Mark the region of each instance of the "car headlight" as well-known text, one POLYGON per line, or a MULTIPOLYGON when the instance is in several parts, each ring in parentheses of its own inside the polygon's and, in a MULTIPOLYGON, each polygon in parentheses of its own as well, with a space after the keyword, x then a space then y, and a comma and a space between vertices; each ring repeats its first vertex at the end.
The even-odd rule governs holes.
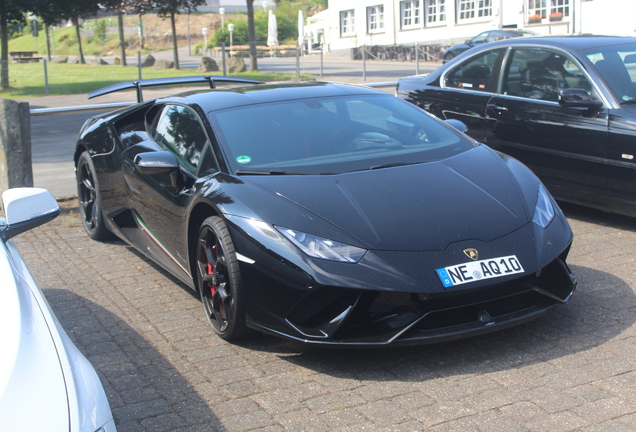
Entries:
POLYGON ((274 226, 278 231, 306 254, 311 257, 335 261, 354 263, 358 262, 364 255, 367 250, 335 241, 279 226, 274 226))
POLYGON ((549 194, 543 185, 539 185, 538 196, 537 202, 533 218, 533 222, 539 226, 545 228, 549 225, 556 215, 556 211, 553 204, 552 200, 549 194))

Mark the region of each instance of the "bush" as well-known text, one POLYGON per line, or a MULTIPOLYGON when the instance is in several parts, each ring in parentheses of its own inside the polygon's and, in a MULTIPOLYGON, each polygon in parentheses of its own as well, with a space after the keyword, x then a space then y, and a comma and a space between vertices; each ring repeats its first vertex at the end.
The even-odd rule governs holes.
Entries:
POLYGON ((94 35, 93 33, 92 40, 96 43, 102 43, 106 41, 106 36, 108 25, 107 21, 104 19, 100 19, 95 21, 94 22, 93 29, 94 35))

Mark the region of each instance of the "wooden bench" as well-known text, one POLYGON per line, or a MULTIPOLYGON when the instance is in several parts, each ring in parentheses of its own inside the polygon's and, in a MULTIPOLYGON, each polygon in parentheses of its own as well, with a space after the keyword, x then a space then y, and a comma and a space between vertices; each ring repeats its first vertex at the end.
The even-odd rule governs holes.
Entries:
POLYGON ((39 56, 37 51, 15 51, 9 53, 12 58, 14 62, 19 63, 34 62, 38 62, 43 58, 39 56))

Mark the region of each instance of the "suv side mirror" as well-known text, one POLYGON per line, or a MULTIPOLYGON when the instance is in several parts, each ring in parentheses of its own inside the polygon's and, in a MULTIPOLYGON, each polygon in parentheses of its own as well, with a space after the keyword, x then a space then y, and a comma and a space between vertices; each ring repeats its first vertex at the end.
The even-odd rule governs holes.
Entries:
POLYGON ((2 195, 2 201, 5 217, 5 225, 0 227, 0 235, 5 241, 21 233, 29 230, 50 221, 59 215, 60 209, 55 199, 47 189, 25 187, 23 188, 14 188, 6 190, 2 195))
POLYGON ((584 89, 576 88, 559 89, 558 101, 560 105, 569 107, 594 108, 598 108, 602 107, 603 103, 602 101, 591 99, 590 93, 584 89))

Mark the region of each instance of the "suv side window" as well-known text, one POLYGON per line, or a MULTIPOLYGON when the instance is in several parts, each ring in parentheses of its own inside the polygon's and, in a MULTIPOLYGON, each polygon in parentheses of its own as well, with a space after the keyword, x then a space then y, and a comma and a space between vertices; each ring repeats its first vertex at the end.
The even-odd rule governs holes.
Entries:
POLYGON ((167 105, 161 114, 153 130, 152 135, 154 141, 166 150, 170 151, 176 155, 181 165, 190 173, 195 174, 202 158, 208 139, 196 113, 191 109, 187 107, 179 105, 167 105))
POLYGON ((477 91, 495 92, 497 85, 497 67, 505 49, 495 49, 470 58, 461 63, 447 75, 444 83, 446 87, 460 88, 477 91))
POLYGON ((559 90, 565 88, 580 88, 591 91, 593 87, 581 69, 563 53, 547 49, 537 48, 518 48, 512 51, 504 76, 503 94, 540 100, 557 102, 559 90))

